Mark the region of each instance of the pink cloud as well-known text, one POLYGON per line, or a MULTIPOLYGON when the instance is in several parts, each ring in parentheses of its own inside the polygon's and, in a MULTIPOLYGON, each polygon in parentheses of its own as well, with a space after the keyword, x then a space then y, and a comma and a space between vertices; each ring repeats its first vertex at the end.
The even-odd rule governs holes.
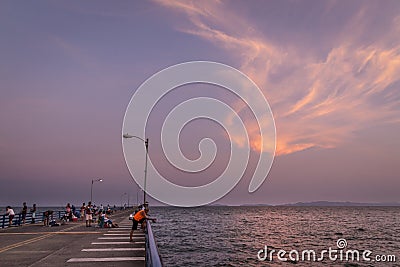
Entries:
MULTIPOLYGON (((334 147, 349 138, 353 138, 353 133, 374 124, 383 123, 399 123, 400 111, 400 93, 395 83, 400 81, 400 16, 391 18, 388 28, 382 30, 382 38, 374 42, 364 42, 362 38, 368 30, 369 20, 374 16, 374 7, 362 6, 347 26, 337 36, 331 37, 336 40, 334 47, 326 47, 328 51, 324 60, 313 54, 312 48, 273 42, 261 32, 253 29, 260 29, 260 25, 253 25, 238 12, 221 2, 200 2, 156 1, 161 5, 183 14, 191 23, 177 26, 179 30, 209 41, 213 44, 231 53, 232 57, 240 62, 241 70, 255 81, 263 91, 271 105, 277 127, 277 155, 287 154, 313 147, 334 147), (269 77, 276 75, 284 78, 275 81, 269 77)), ((248 133, 257 135, 256 127, 248 133)), ((237 143, 241 142, 239 137, 237 143)))

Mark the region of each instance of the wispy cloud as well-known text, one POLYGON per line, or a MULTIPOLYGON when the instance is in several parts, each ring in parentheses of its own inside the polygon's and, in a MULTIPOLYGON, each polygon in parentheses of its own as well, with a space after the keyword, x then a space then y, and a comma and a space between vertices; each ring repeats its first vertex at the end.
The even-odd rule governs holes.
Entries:
MULTIPOLYGON (((254 25, 239 12, 234 10, 225 2, 167 1, 160 0, 156 2, 181 14, 191 22, 176 26, 179 30, 202 38, 229 52, 240 62, 241 70, 254 80, 263 91, 271 105, 277 125, 277 155, 287 154, 313 147, 334 147, 353 136, 354 132, 375 124, 400 122, 400 50, 400 16, 385 16, 385 28, 382 28, 376 40, 367 37, 374 19, 379 18, 379 14, 374 14, 376 9, 366 2, 351 15, 352 19, 335 36, 330 37, 335 42, 330 46, 322 47, 306 47, 300 44, 288 44, 284 42, 273 41, 264 34, 260 25, 254 25), (322 59, 312 49, 328 51, 322 59)), ((327 13, 332 7, 332 2, 326 7, 327 13)), ((327 28, 325 35, 331 34, 327 28)))
POLYGON ((49 37, 49 41, 61 50, 65 56, 78 63, 82 66, 88 69, 92 69, 99 65, 97 64, 96 64, 95 60, 88 55, 87 51, 85 51, 80 47, 64 39, 54 35, 50 35, 49 37))

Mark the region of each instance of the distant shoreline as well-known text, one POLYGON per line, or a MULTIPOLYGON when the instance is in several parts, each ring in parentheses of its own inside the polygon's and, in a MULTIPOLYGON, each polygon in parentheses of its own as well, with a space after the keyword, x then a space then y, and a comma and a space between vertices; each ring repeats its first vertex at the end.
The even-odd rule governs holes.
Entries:
POLYGON ((345 206, 352 207, 389 207, 400 206, 400 203, 395 202, 385 203, 368 203, 348 202, 339 202, 321 201, 317 201, 315 202, 299 202, 291 204, 275 205, 278 206, 318 206, 327 207, 331 206, 336 207, 334 206, 341 207, 347 207, 345 206))
POLYGON ((253 204, 245 204, 240 206, 262 206, 283 207, 396 207, 400 206, 400 203, 395 202, 385 203, 373 203, 351 202, 340 202, 320 201, 315 201, 311 202, 301 202, 282 204, 273 205, 253 204))
MULTIPOLYGON (((344 202, 319 201, 314 201, 312 202, 301 202, 281 204, 243 204, 239 205, 217 204, 212 204, 204 207, 400 207, 400 202, 376 203, 349 202, 348 201, 344 202)), ((39 206, 38 208, 39 212, 44 210, 51 209, 56 209, 63 210, 65 207, 55 206, 39 206)), ((176 207, 174 206, 164 205, 160 204, 152 205, 150 207, 176 207)), ((15 212, 23 208, 22 207, 13 207, 15 212)), ((4 207, 0 207, 0 211, 5 211, 5 205, 4 207)))
MULTIPOLYGON (((314 201, 312 202, 301 202, 281 204, 245 204, 237 205, 219 204, 215 204, 207 205, 207 207, 400 207, 400 203, 396 202, 380 203, 373 203, 351 202, 341 202, 319 201, 314 201)), ((158 204, 156 205, 152 205, 152 207, 172 207, 174 206, 162 205, 158 204)))

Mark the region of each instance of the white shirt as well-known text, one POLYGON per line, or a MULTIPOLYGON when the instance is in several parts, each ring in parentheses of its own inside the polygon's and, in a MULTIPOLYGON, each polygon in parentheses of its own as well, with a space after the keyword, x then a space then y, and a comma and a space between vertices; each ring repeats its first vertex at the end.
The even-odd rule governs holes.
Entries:
POLYGON ((14 211, 12 210, 14 209, 8 209, 7 214, 8 215, 15 215, 14 211))

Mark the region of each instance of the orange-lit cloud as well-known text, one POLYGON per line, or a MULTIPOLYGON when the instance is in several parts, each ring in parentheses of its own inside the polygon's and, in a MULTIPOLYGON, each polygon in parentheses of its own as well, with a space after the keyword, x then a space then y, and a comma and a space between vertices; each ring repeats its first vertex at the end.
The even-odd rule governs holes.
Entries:
MULTIPOLYGON (((327 51, 324 57, 313 55, 312 48, 297 46, 269 39, 261 30, 223 2, 155 1, 185 16, 190 23, 177 26, 179 30, 202 38, 231 53, 232 57, 240 62, 241 70, 256 82, 267 98, 274 114, 277 130, 277 155, 288 154, 314 147, 332 148, 352 137, 355 131, 359 131, 371 125, 385 123, 399 123, 400 113, 400 21, 400 16, 389 18, 388 26, 380 34, 381 38, 371 41, 365 41, 373 15, 374 7, 365 6, 355 13, 352 20, 337 35, 332 37, 335 43, 325 47, 327 51), (278 75, 280 79, 270 79, 278 75)), ((257 139, 257 127, 250 126, 249 135, 257 139)), ((261 146, 257 140, 250 143, 255 150, 261 146)), ((328 13, 332 6, 330 5, 326 9, 328 13)))

